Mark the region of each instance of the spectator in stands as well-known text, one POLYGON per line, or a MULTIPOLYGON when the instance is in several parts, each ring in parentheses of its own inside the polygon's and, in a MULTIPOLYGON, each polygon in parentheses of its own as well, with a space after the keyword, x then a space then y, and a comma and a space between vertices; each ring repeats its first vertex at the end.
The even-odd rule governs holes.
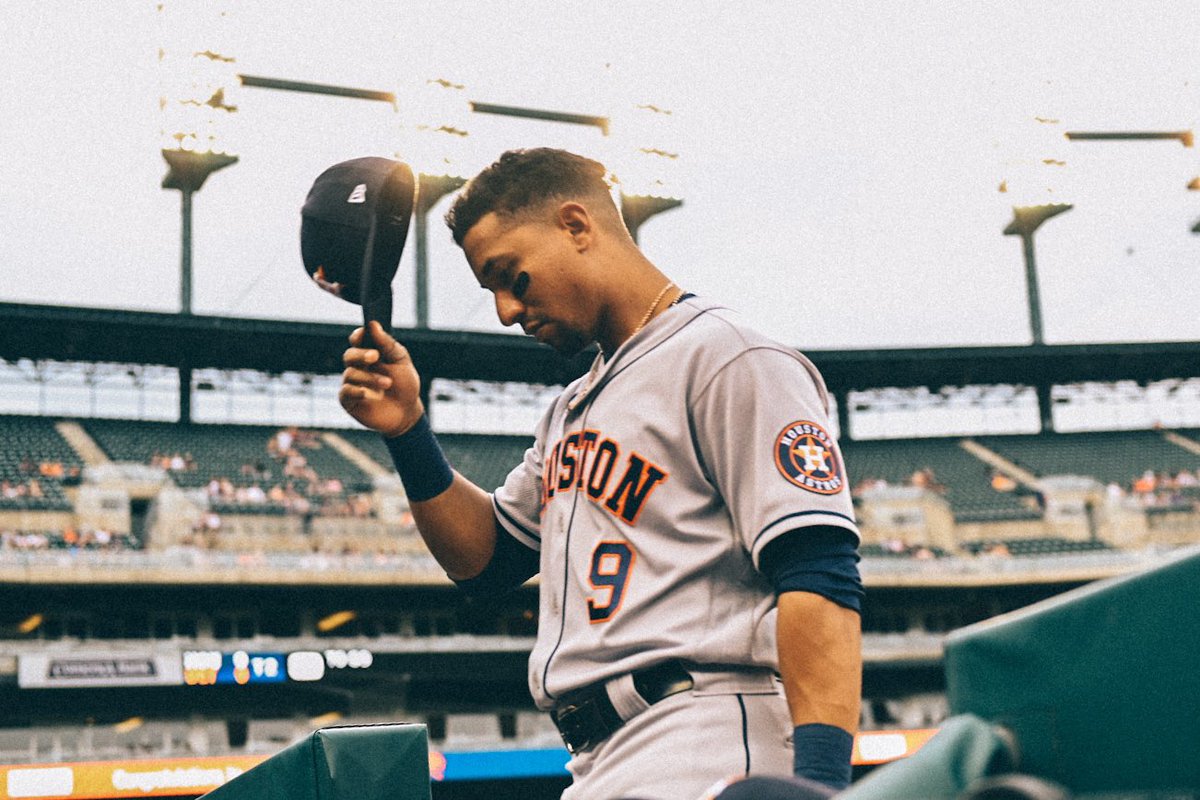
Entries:
POLYGON ((1005 558, 1011 557, 1012 554, 1006 543, 1001 541, 990 544, 982 553, 987 556, 1005 558))
POLYGON ((15 483, 7 479, 0 481, 0 499, 14 500, 28 497, 38 499, 44 498, 45 494, 41 484, 37 478, 31 478, 15 483))
POLYGON ((35 550, 43 550, 49 548, 49 539, 44 533, 38 532, 30 532, 23 535, 18 535, 18 545, 20 549, 35 550))
POLYGON ((1158 481, 1154 471, 1147 469, 1141 476, 1134 481, 1133 486, 1133 492, 1137 494, 1146 494, 1153 493, 1157 487, 1158 481))
POLYGON ((373 509, 370 495, 359 493, 351 496, 349 500, 352 515, 359 518, 367 518, 373 516, 373 509))
POLYGON ((285 508, 290 512, 302 515, 310 515, 312 508, 312 504, 308 499, 294 488, 289 488, 288 493, 288 498, 285 504, 285 508))
POLYGON ((886 479, 868 476, 861 479, 857 485, 852 489, 852 493, 856 496, 879 489, 887 489, 890 485, 886 479))
POLYGON ((285 456, 292 451, 297 429, 293 427, 279 430, 269 441, 267 447, 268 453, 278 457, 285 456))
POLYGON ((945 493, 946 487, 939 482, 932 468, 927 466, 913 472, 909 479, 908 484, 912 486, 925 489, 929 491, 940 493, 945 493))
POLYGON ((38 471, 41 476, 50 478, 61 479, 64 475, 64 468, 62 462, 55 460, 48 460, 41 463, 38 471))
POLYGON ((992 487, 995 491, 1007 493, 1015 491, 1018 486, 1017 482, 1011 477, 1005 473, 999 470, 993 470, 990 481, 992 487))

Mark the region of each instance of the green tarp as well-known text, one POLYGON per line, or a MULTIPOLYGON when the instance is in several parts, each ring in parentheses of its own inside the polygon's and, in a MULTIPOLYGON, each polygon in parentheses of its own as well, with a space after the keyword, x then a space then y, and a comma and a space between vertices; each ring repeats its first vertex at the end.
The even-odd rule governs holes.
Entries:
POLYGON ((1097 582, 1021 610, 954 632, 945 647, 947 693, 952 716, 923 749, 908 759, 878 769, 837 797, 841 800, 952 800, 979 779, 1014 771, 1053 781, 1078 795, 1167 796, 1173 791, 1200 792, 1200 549, 1191 548, 1164 565, 1136 574, 1097 582))
POLYGON ((385 724, 322 728, 204 796, 205 800, 430 800, 430 791, 427 727, 417 724, 385 724))

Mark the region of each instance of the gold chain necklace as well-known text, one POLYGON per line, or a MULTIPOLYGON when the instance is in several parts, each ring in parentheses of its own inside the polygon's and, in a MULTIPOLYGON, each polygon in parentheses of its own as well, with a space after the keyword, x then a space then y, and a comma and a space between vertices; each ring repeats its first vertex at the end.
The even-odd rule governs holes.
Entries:
POLYGON ((660 302, 670 289, 676 286, 671 280, 658 294, 644 315, 639 323, 632 332, 630 336, 635 335, 647 324, 660 302))

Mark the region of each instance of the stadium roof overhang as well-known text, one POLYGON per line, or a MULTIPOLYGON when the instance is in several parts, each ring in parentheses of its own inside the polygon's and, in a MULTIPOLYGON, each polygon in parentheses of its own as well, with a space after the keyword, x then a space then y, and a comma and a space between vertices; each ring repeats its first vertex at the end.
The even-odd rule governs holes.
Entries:
MULTIPOLYGON (((10 303, 0 303, 0 358, 133 363, 197 368, 252 369, 275 373, 289 371, 332 374, 340 371, 349 325, 10 303)), ((1200 342, 1047 345, 858 350, 806 350, 834 391, 888 387, 1006 384, 1040 385, 1086 381, 1155 380, 1200 376, 1200 342)), ((591 362, 589 353, 568 359, 527 337, 495 333, 426 329, 402 329, 397 332, 425 377, 530 382, 552 384, 565 382, 583 373, 591 362)))

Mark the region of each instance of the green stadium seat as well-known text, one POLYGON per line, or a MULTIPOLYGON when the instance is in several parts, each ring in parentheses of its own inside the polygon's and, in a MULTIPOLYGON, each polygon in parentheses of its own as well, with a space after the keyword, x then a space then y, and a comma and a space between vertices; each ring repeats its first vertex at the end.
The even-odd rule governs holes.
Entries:
POLYGON ((77 475, 84 465, 82 459, 56 429, 54 420, 44 417, 14 416, 0 416, 0 481, 8 481, 13 484, 25 483, 31 478, 36 479, 43 494, 41 498, 26 496, 11 498, 0 497, 0 510, 6 509, 28 511, 69 511, 73 508, 63 488, 71 482, 70 473, 77 475), (39 465, 44 462, 59 462, 66 473, 61 479, 23 471, 22 466, 39 465))
MULTIPOLYGON (((150 463, 155 454, 174 455, 190 455, 194 469, 169 471, 172 478, 182 488, 203 488, 214 478, 226 478, 236 487, 261 486, 265 491, 275 484, 286 485, 290 480, 302 494, 307 492, 308 481, 284 476, 284 461, 271 455, 267 445, 284 426, 256 426, 165 423, 117 420, 86 420, 84 424, 88 432, 109 457, 118 462, 150 463), (242 473, 245 465, 260 466, 270 475, 266 479, 242 473)), ((316 436, 309 447, 298 447, 299 451, 320 480, 336 479, 342 483, 342 491, 329 496, 330 502, 340 502, 350 493, 370 491, 371 477, 316 436)), ((222 503, 220 509, 227 512, 273 514, 283 512, 276 503, 222 503)))
POLYGON ((945 497, 958 523, 1041 519, 1041 513, 1028 507, 1017 493, 998 492, 990 485, 991 467, 960 447, 958 438, 930 439, 866 441, 842 441, 840 444, 852 487, 867 478, 882 479, 893 485, 904 485, 917 470, 931 469, 938 482, 945 487, 945 497))
POLYGON ((1127 488, 1133 480, 1147 470, 1174 474, 1182 469, 1195 470, 1200 467, 1200 456, 1169 441, 1156 431, 1142 430, 1029 435, 992 436, 978 437, 979 443, 1039 477, 1055 475, 1074 475, 1091 477, 1102 483, 1114 482, 1127 488))

